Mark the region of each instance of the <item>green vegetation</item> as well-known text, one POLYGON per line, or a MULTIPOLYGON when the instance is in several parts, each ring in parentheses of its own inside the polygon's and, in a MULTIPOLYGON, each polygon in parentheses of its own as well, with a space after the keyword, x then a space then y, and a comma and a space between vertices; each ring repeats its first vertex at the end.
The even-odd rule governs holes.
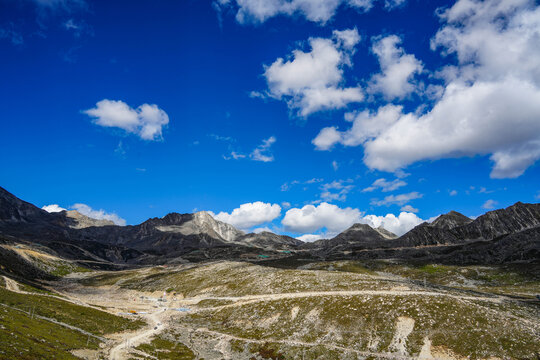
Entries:
POLYGON ((133 330, 144 326, 144 322, 140 320, 133 321, 91 308, 77 305, 55 298, 48 296, 21 294, 15 293, 4 289, 0 289, 0 303, 19 309, 27 311, 31 309, 35 314, 54 319, 80 328, 96 335, 100 335, 128 330, 133 330))
POLYGON ((0 359, 4 360, 23 359, 78 359, 68 351, 76 349, 85 348, 95 349, 98 348, 98 341, 94 338, 86 336, 76 331, 68 329, 59 325, 35 318, 31 318, 26 314, 19 311, 8 308, 4 306, 0 306, 0 344, 4 344, 0 349, 0 359))
POLYGON ((163 337, 164 336, 160 336, 155 338, 148 344, 143 344, 139 345, 136 349, 142 351, 159 359, 183 360, 187 360, 196 359, 195 355, 188 347, 181 343, 176 341, 172 341, 163 337))
POLYGON ((51 271, 50 272, 51 275, 59 277, 62 277, 72 273, 89 272, 93 271, 91 270, 77 265, 71 264, 65 264, 65 263, 57 266, 51 271))

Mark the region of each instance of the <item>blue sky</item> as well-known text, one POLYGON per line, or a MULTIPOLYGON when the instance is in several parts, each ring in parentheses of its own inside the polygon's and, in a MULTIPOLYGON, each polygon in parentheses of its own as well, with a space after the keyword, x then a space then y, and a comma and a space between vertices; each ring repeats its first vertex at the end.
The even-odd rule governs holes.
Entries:
POLYGON ((472 217, 519 201, 539 202, 540 117, 540 11, 535 1, 517 0, 468 1, 366 0, 303 1, 293 0, 245 0, 136 2, 67 0, 0 0, 0 105, 2 109, 0 139, 0 185, 16 195, 39 206, 54 204, 94 216, 132 224, 172 212, 213 211, 217 218, 247 230, 264 228, 310 239, 332 235, 359 221, 401 233, 422 221, 454 209, 472 217))

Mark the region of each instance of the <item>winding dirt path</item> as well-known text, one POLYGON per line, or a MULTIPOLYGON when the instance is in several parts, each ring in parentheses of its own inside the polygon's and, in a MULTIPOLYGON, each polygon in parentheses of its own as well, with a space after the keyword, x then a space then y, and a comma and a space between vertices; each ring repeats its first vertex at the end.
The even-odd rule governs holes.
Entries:
POLYGON ((278 343, 290 346, 313 347, 323 345, 330 349, 353 353, 366 357, 373 356, 380 358, 403 360, 409 360, 416 359, 416 357, 412 357, 395 353, 383 353, 363 351, 351 348, 335 345, 323 343, 306 342, 294 340, 284 340, 268 338, 261 340, 252 339, 239 337, 203 328, 200 328, 193 331, 196 332, 205 333, 220 338, 228 340, 236 340, 249 343, 259 344, 263 345, 267 343, 278 343))
POLYGON ((109 359, 114 360, 121 360, 127 358, 127 352, 129 348, 134 347, 147 342, 154 336, 158 334, 166 328, 161 322, 167 310, 163 309, 150 314, 147 314, 143 316, 150 326, 142 329, 133 333, 127 334, 120 343, 112 348, 109 353, 109 359))
POLYGON ((321 291, 305 292, 285 293, 273 294, 251 295, 236 297, 198 297, 189 299, 185 299, 181 302, 185 305, 195 305, 204 300, 211 300, 234 301, 234 303, 230 304, 196 309, 195 311, 212 311, 245 305, 251 303, 289 299, 312 297, 335 296, 357 296, 361 295, 378 296, 419 296, 442 297, 447 297, 462 300, 474 300, 495 303, 501 303, 504 299, 500 297, 489 297, 469 296, 457 295, 439 292, 408 290, 351 290, 349 291, 321 291))

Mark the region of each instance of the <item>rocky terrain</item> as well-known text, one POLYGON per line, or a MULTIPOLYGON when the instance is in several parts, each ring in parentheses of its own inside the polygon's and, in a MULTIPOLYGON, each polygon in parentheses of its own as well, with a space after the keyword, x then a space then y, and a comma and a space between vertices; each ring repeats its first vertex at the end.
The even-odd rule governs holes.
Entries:
POLYGON ((534 359, 540 356, 540 221, 540 204, 519 204, 489 212, 473 220, 453 211, 398 237, 384 229, 357 223, 335 237, 310 243, 272 233, 246 234, 206 213, 184 214, 173 213, 132 226, 119 226, 71 211, 48 213, 0 188, 0 359, 358 359, 534 359))

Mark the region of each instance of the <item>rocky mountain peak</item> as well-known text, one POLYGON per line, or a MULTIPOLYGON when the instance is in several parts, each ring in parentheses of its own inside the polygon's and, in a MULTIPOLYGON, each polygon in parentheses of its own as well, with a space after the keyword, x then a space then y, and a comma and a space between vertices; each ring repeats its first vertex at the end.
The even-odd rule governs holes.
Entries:
POLYGON ((440 216, 431 223, 431 226, 440 228, 445 229, 452 229, 456 227, 465 225, 471 223, 473 220, 462 214, 455 211, 451 211, 446 214, 440 216))
POLYGON ((205 234, 215 239, 227 241, 228 242, 233 241, 238 237, 245 234, 231 225, 214 219, 207 211, 201 211, 191 214, 170 213, 160 219, 152 219, 152 223, 159 231, 171 233, 179 233, 183 235, 194 235, 205 234))

